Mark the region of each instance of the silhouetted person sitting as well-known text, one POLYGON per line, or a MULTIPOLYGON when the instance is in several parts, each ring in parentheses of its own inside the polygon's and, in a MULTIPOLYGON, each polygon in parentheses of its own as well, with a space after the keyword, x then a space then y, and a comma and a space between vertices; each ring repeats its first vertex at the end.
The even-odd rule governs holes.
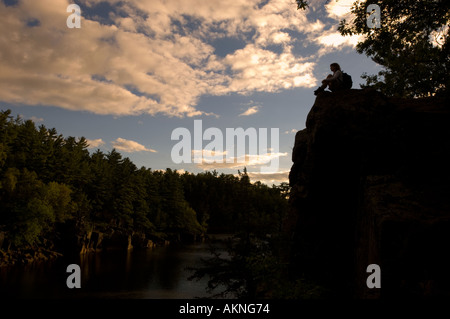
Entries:
POLYGON ((322 85, 316 90, 314 92, 315 95, 318 95, 319 93, 324 91, 327 87, 328 85, 329 90, 333 92, 343 89, 343 74, 340 67, 338 63, 333 63, 330 65, 330 69, 333 73, 331 76, 331 74, 327 76, 327 78, 322 81, 322 85))

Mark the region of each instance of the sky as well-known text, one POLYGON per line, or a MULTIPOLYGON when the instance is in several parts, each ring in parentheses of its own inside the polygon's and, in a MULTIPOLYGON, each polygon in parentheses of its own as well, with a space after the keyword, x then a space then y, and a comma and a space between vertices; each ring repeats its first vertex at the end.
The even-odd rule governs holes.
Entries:
POLYGON ((140 167, 162 170, 169 168, 194 173, 216 170, 220 173, 236 174, 246 168, 252 182, 260 181, 269 185, 287 182, 295 133, 305 128, 306 117, 315 101, 314 91, 330 71, 328 66, 335 61, 353 78, 353 88, 359 88, 362 73, 375 74, 381 69, 373 61, 355 51, 358 36, 342 37, 337 30, 340 19, 351 19, 350 10, 353 0, 310 0, 307 11, 297 10, 295 0, 135 0, 131 1, 103 0, 0 0, 0 110, 11 110, 12 114, 56 130, 64 136, 86 137, 91 153, 100 150, 105 153, 115 149, 140 167), (227 130, 238 132, 239 128, 247 134, 245 151, 239 153, 239 142, 227 134, 227 130), (73 26, 75 11, 66 9, 74 2, 81 9, 79 28, 73 26))

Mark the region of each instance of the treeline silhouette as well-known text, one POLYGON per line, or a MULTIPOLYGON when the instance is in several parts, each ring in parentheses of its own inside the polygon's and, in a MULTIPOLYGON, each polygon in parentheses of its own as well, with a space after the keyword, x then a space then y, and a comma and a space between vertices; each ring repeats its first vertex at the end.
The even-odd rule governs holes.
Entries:
POLYGON ((186 172, 182 174, 170 169, 162 171, 143 167, 139 168, 128 158, 124 158, 114 149, 106 154, 99 150, 91 154, 85 138, 64 137, 53 128, 49 129, 42 125, 36 128, 34 121, 11 117, 11 110, 0 112, 0 233, 3 239, 0 248, 9 249, 44 246, 50 249, 61 236, 61 224, 74 223, 80 232, 91 230, 104 231, 112 227, 128 233, 139 233, 156 240, 181 240, 186 236, 201 236, 208 232, 241 232, 269 233, 278 230, 287 207, 287 184, 270 187, 259 182, 252 184, 245 169, 238 176, 208 172, 194 174, 186 172))

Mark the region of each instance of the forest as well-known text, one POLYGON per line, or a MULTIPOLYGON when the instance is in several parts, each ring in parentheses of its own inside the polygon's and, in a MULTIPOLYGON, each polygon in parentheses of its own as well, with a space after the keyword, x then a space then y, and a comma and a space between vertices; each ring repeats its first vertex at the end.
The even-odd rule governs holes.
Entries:
POLYGON ((216 173, 208 171, 196 174, 186 172, 182 174, 168 168, 164 171, 143 167, 139 168, 128 158, 124 158, 115 149, 105 154, 99 150, 89 153, 86 138, 64 137, 53 128, 49 129, 42 125, 37 128, 33 121, 13 117, 10 110, 0 112, 0 232, 3 238, 2 250, 43 247, 51 250, 60 236, 64 224, 73 223, 80 232, 89 230, 104 231, 113 228, 129 234, 139 233, 155 241, 162 240, 178 241, 204 235, 209 232, 235 233, 244 229, 248 232, 266 234, 276 231, 280 228, 283 216, 287 209, 287 196, 288 188, 286 184, 270 187, 259 182, 251 183, 245 169, 237 175, 216 173))

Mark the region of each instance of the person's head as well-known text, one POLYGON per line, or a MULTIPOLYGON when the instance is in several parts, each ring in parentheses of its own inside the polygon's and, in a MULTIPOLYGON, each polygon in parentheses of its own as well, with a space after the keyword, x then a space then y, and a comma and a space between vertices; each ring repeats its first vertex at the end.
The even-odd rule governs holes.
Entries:
POLYGON ((337 63, 332 63, 330 66, 331 71, 336 72, 334 71, 341 70, 340 65, 337 63))

